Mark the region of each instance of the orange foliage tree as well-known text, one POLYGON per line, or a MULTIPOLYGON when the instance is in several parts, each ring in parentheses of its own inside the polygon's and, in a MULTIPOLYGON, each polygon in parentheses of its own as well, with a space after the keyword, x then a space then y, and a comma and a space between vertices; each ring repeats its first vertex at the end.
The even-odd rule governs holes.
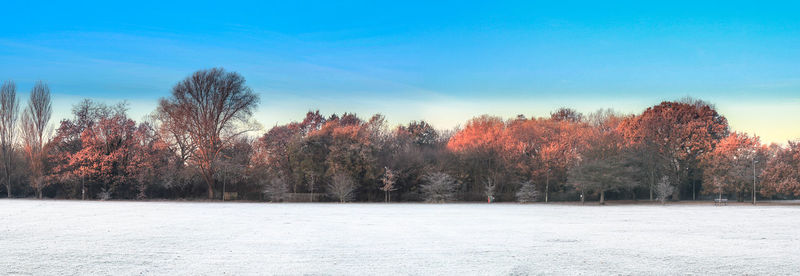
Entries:
POLYGON ((638 168, 630 154, 630 149, 618 127, 622 120, 621 116, 610 110, 601 110, 590 115, 589 120, 590 127, 584 129, 580 136, 583 143, 579 151, 580 155, 576 166, 569 168, 568 182, 574 186, 584 195, 584 191, 598 193, 600 198, 600 204, 604 204, 605 192, 625 189, 634 194, 634 190, 638 183, 635 178, 638 168))
POLYGON ((326 119, 317 112, 308 112, 302 122, 273 127, 256 143, 255 162, 260 162, 268 170, 269 178, 289 179, 292 183, 291 193, 305 192, 311 194, 311 199, 332 181, 334 175, 343 175, 353 180, 357 187, 356 196, 370 199, 381 193, 377 184, 386 162, 377 158, 387 134, 383 128, 383 117, 379 115, 374 116, 367 122, 350 113, 345 113, 340 117, 335 114, 326 119))
POLYGON ((800 196, 800 141, 790 141, 786 147, 777 150, 774 155, 767 163, 762 176, 763 180, 762 182, 764 187, 760 192, 764 196, 772 196, 778 193, 787 195, 800 196))
MULTIPOLYGON (((461 192, 465 194, 461 196, 472 200, 483 199, 485 186, 490 183, 507 182, 497 180, 502 177, 507 177, 507 167, 508 155, 504 155, 507 142, 507 132, 506 123, 499 117, 484 115, 470 120, 464 128, 454 134, 447 143, 447 148, 456 154, 458 163, 456 167, 460 168, 454 176, 467 186, 461 192)), ((498 192, 507 192, 510 188, 506 186, 495 187, 498 192)))
MULTIPOLYGON (((550 119, 527 119, 519 118, 511 123, 506 141, 506 149, 517 161, 517 167, 523 170, 530 179, 537 179, 545 196, 544 200, 549 201, 551 184, 563 185, 566 181, 566 175, 569 168, 575 164, 579 151, 583 144, 581 138, 586 125, 579 121, 557 119, 561 117, 555 117, 550 119)), ((580 116, 572 116, 568 118, 580 118, 580 116)))
POLYGON ((727 119, 718 113, 709 105, 702 102, 672 102, 667 101, 649 108, 640 115, 630 118, 621 126, 624 131, 626 137, 630 143, 649 145, 663 158, 665 170, 664 174, 672 179, 678 185, 673 194, 673 200, 678 200, 683 189, 687 184, 691 172, 699 173, 698 165, 701 155, 712 151, 716 145, 718 141, 728 136, 729 130, 727 119))
POLYGON ((743 201, 744 197, 751 194, 754 180, 755 165, 763 154, 765 148, 761 144, 758 137, 748 135, 743 133, 734 132, 725 138, 719 141, 715 148, 710 152, 704 155, 702 159, 704 182, 708 184, 703 187, 703 193, 720 195, 725 194, 732 193, 736 194, 739 201, 743 201))
POLYGON ((469 188, 470 192, 478 192, 485 185, 499 185, 495 188, 500 193, 513 194, 514 185, 506 185, 514 178, 524 181, 534 179, 545 196, 543 200, 548 201, 552 184, 557 184, 560 189, 566 181, 566 170, 574 164, 578 154, 578 149, 581 145, 580 135, 586 125, 573 119, 581 116, 565 111, 550 119, 538 118, 528 119, 522 116, 506 122, 497 117, 483 116, 471 119, 465 128, 454 134, 448 144, 448 149, 460 155, 464 170, 461 178, 472 184, 469 188))

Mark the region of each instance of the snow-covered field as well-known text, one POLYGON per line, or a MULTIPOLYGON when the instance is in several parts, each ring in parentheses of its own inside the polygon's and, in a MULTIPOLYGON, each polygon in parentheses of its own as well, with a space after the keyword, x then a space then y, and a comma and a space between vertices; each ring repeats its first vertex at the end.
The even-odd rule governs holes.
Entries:
POLYGON ((385 275, 406 274, 424 275, 565 274, 800 274, 800 207, 772 207, 693 205, 660 206, 656 205, 598 206, 492 204, 278 204, 254 203, 112 202, 0 200, 0 274, 50 274, 65 275, 108 274, 119 275, 142 274, 190 275, 313 274, 385 275))

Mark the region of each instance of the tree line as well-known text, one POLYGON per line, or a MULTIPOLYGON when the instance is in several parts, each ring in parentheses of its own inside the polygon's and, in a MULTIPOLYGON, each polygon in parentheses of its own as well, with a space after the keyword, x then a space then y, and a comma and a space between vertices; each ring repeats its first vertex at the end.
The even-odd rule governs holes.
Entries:
POLYGON ((568 108, 559 108, 548 117, 528 118, 522 115, 509 119, 486 115, 470 119, 463 127, 441 131, 420 120, 391 128, 380 113, 367 118, 351 113, 325 115, 311 110, 301 120, 271 127, 265 133, 252 116, 260 100, 239 74, 215 68, 196 72, 176 84, 168 97, 160 99, 157 109, 139 123, 128 117, 126 104, 109 105, 87 99, 73 106, 72 116, 53 125, 50 90, 46 83, 36 82, 24 107, 20 105, 14 81, 4 82, 0 94, 0 178, 6 197, 89 199, 173 199, 194 198, 281 201, 515 201, 524 202, 622 199, 673 200, 721 197, 743 200, 795 198, 800 195, 800 143, 791 141, 784 145, 761 143, 758 137, 731 130, 725 117, 718 113, 712 104, 691 98, 663 102, 637 114, 622 114, 605 108, 585 115, 568 108))

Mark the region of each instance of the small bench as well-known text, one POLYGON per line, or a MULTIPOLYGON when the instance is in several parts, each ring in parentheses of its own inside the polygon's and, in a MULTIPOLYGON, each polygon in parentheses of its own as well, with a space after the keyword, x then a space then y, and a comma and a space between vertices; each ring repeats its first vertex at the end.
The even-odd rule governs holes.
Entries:
POLYGON ((724 205, 726 206, 728 201, 728 199, 724 198, 721 199, 717 198, 718 199, 714 199, 715 206, 724 205))

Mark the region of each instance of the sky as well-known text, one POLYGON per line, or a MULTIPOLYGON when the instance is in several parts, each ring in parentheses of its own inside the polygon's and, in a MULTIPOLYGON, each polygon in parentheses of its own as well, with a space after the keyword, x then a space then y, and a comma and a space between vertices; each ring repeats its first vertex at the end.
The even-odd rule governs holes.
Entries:
POLYGON ((301 119, 307 110, 320 109, 323 114, 354 112, 365 118, 379 112, 394 124, 423 119, 442 129, 463 125, 474 116, 489 114, 509 118, 521 113, 529 117, 545 116, 562 105, 587 113, 604 107, 626 113, 639 113, 658 102, 690 96, 714 103, 735 130, 757 135, 765 142, 783 142, 800 136, 800 4, 759 1, 706 3, 671 1, 667 3, 619 2, 537 1, 274 1, 135 1, 61 2, 4 0, 0 26, 0 80, 14 80, 23 98, 37 80, 47 81, 53 94, 56 121, 70 116, 71 105, 86 97, 109 103, 128 101, 132 118, 140 119, 155 109, 159 98, 168 96, 173 85, 197 70, 219 67, 242 74, 262 99, 255 117, 265 128, 301 119))

